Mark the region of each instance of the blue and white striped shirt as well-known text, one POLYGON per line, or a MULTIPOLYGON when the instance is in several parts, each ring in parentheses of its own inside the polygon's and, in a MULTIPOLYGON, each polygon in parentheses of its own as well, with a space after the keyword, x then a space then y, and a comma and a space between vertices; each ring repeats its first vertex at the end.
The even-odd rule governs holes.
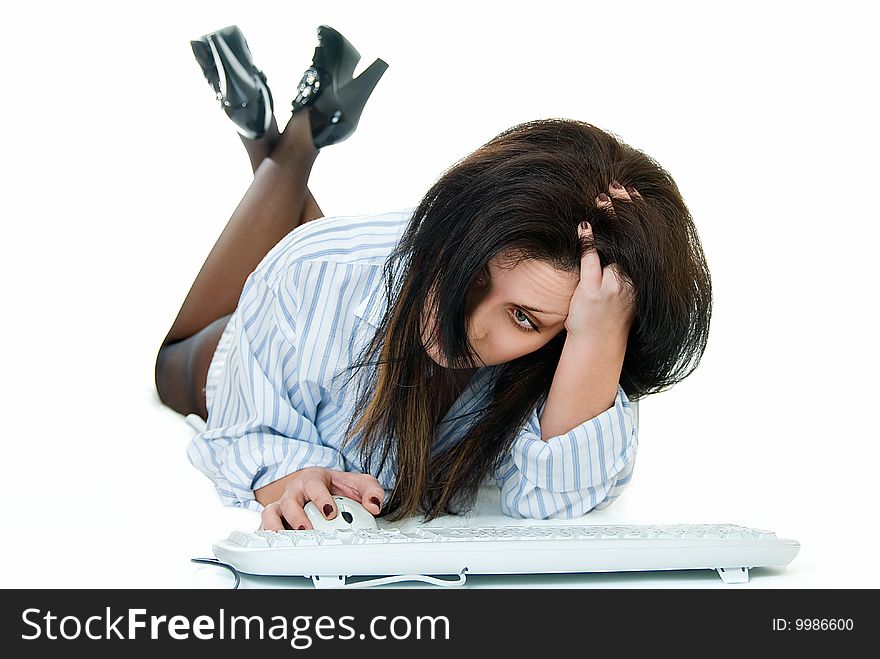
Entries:
MULTIPOLYGON (((213 480, 223 504, 259 511, 264 507, 254 499, 253 491, 307 466, 361 472, 357 436, 342 449, 343 435, 354 411, 356 379, 346 386, 350 372, 334 378, 354 361, 374 334, 386 307, 382 267, 407 226, 415 208, 375 215, 326 217, 297 227, 269 252, 246 281, 238 306, 230 320, 231 344, 210 405, 206 429, 193 438, 187 450, 191 463, 213 480)), ((579 517, 594 509, 607 508, 631 479, 637 450, 638 401, 631 403, 620 386, 613 407, 564 434, 542 441, 539 419, 545 404, 538 405, 517 435, 511 451, 494 477, 501 490, 502 511, 508 516, 538 519, 579 517)), ((463 437, 477 415, 467 415, 489 392, 495 366, 478 369, 439 427, 436 451, 463 437)), ((375 475, 386 490, 392 489, 395 477, 392 459, 375 475)))

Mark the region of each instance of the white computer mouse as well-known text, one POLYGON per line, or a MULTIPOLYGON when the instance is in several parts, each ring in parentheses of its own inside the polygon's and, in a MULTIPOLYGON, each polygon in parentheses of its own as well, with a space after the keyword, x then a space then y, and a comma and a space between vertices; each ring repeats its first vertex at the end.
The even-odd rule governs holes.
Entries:
POLYGON ((305 503, 304 510, 315 530, 323 530, 346 529, 354 530, 359 529, 378 529, 375 518, 358 502, 344 496, 334 495, 333 499, 337 512, 336 517, 327 520, 312 501, 305 503))

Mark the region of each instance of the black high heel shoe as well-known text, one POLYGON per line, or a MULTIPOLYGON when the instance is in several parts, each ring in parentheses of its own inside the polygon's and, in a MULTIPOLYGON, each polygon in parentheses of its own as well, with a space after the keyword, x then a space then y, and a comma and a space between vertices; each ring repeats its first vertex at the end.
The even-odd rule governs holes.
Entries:
POLYGON ((322 24, 317 30, 319 45, 315 48, 312 65, 305 71, 299 84, 297 96, 292 103, 293 114, 308 109, 314 146, 319 149, 345 140, 355 131, 364 106, 389 64, 378 58, 356 78, 352 79, 353 71, 362 56, 337 30, 322 24))
POLYGON ((223 109, 236 126, 239 133, 248 139, 257 139, 263 136, 270 126, 274 108, 272 96, 268 86, 266 76, 254 64, 245 38, 237 26, 229 26, 190 42, 195 56, 223 109))

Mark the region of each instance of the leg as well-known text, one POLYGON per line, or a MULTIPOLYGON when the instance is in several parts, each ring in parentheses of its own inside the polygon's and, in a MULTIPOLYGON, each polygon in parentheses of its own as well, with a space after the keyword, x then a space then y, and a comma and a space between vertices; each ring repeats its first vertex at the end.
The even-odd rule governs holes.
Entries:
POLYGON ((291 119, 271 153, 260 162, 251 185, 233 214, 204 263, 159 351, 156 363, 156 385, 161 401, 182 414, 197 413, 206 418, 204 387, 207 368, 228 317, 235 309, 246 279, 270 249, 298 224, 305 208, 308 176, 318 152, 313 145, 307 113, 296 113, 291 119))
POLYGON ((220 338, 230 316, 225 315, 190 337, 174 343, 164 344, 160 349, 156 360, 155 377, 157 390, 163 403, 181 414, 195 413, 206 421, 208 416, 205 394, 205 385, 210 364, 220 338))
POLYGON ((312 144, 306 113, 294 115, 270 156, 262 161, 250 186, 208 256, 163 344, 172 343, 191 336, 217 319, 234 311, 246 279, 270 249, 298 225, 304 204, 308 177, 318 152, 312 144))
MULTIPOLYGON (((254 175, 264 159, 270 155, 280 139, 280 135, 274 115, 269 128, 263 137, 257 140, 252 140, 238 134, 247 152, 254 175)), ((298 225, 309 221, 323 217, 324 215, 307 186, 306 189, 306 197, 304 207, 298 225)))

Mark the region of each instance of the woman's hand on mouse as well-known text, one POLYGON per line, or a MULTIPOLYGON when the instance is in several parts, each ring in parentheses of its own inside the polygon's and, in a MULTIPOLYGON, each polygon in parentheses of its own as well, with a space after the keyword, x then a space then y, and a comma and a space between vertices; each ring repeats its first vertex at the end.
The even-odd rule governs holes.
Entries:
MULTIPOLYGON (((591 247, 582 255, 580 267, 580 280, 573 294, 565 327, 569 335, 596 341, 626 340, 632 322, 635 307, 631 287, 621 275, 618 264, 612 263, 602 268, 597 250, 591 247)), ((609 188, 609 194, 601 193, 596 200, 596 205, 614 217, 613 202, 631 202, 635 199, 641 199, 641 195, 631 187, 625 188, 615 181, 609 188)), ((580 237, 593 237, 592 227, 583 222, 578 228, 580 237)))
POLYGON ((368 474, 340 471, 317 467, 309 467, 292 474, 279 499, 265 506, 261 515, 261 530, 279 531, 289 529, 303 530, 313 528, 304 510, 304 505, 311 500, 327 519, 333 519, 339 513, 332 496, 341 495, 360 502, 366 510, 375 516, 379 514, 384 498, 384 490, 376 478, 368 474))

